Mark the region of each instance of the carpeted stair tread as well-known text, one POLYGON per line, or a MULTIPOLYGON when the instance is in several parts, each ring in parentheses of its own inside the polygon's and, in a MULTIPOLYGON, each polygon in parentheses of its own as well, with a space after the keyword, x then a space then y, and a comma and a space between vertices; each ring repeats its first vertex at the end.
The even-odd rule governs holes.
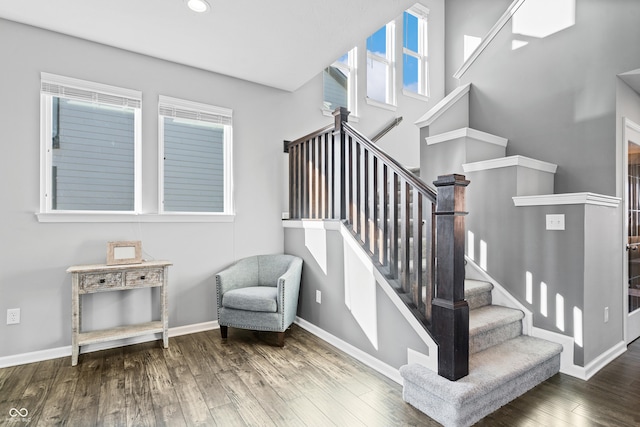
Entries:
MULTIPOLYGON (((523 335, 469 356, 469 364, 470 375, 458 381, 469 385, 473 384, 476 389, 489 390, 513 379, 545 361, 559 355, 562 351, 562 345, 534 337, 523 335)), ((460 396, 467 396, 463 391, 460 396)))
POLYGON ((399 369, 405 383, 403 396, 406 401, 446 426, 469 426, 490 413, 559 372, 561 345, 529 336, 520 336, 470 356, 469 375, 457 381, 453 382, 439 376, 434 372, 418 364, 406 365, 399 369))
POLYGON ((470 311, 469 316, 469 336, 471 337, 481 334, 508 324, 521 321, 524 317, 524 313, 522 311, 502 306, 491 305, 489 306, 484 306, 470 311))
POLYGON ((427 389, 436 390, 441 399, 459 406, 472 398, 489 392, 514 379, 539 364, 560 354, 562 350, 561 345, 533 337, 524 335, 470 356, 469 365, 469 375, 456 381, 450 381, 434 372, 420 365, 414 364, 401 367, 400 371, 404 378, 416 383, 421 381, 427 389), (410 371, 413 373, 411 377, 404 375, 410 371))
POLYGON ((465 298, 467 299, 475 295, 486 292, 490 292, 494 287, 491 283, 483 281, 471 279, 465 279, 465 298))

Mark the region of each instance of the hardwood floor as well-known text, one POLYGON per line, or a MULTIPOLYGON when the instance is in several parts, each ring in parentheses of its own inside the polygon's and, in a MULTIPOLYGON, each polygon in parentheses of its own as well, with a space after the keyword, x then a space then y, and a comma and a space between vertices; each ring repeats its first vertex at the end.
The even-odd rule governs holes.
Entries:
MULTIPOLYGON (((58 425, 81 426, 180 426, 184 425, 227 426, 437 426, 436 422, 402 401, 402 387, 295 325, 287 334, 284 348, 271 347, 275 335, 230 329, 228 342, 222 343, 218 330, 171 338, 169 349, 163 349, 158 341, 80 355, 79 366, 72 367, 70 357, 0 369, 0 426, 45 426, 58 425), (26 416, 16 413, 23 408, 29 412, 26 416)), ((627 352, 587 382, 559 374, 482 420, 478 425, 489 426, 625 426, 640 425, 640 341, 635 341, 627 352)))

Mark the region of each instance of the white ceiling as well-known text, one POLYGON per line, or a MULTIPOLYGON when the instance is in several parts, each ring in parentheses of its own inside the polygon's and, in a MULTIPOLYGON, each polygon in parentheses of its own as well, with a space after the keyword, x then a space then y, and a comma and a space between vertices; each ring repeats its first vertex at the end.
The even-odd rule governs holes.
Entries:
POLYGON ((414 4, 415 0, 208 0, 212 7, 210 13, 196 14, 187 8, 184 0, 5 0, 0 3, 0 17, 132 51, 290 91, 296 90, 356 44, 414 4))

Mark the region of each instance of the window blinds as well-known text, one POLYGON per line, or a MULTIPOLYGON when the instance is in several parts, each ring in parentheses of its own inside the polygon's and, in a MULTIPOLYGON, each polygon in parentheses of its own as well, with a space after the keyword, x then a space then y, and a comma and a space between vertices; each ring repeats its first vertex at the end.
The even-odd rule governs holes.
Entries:
POLYGON ((141 109, 142 95, 140 91, 122 88, 46 73, 41 73, 41 93, 63 98, 98 103, 104 105, 127 107, 141 109))
POLYGON ((159 114, 162 116, 182 119, 195 120, 210 123, 225 125, 232 125, 232 110, 224 108, 178 99, 160 95, 159 100, 159 114))

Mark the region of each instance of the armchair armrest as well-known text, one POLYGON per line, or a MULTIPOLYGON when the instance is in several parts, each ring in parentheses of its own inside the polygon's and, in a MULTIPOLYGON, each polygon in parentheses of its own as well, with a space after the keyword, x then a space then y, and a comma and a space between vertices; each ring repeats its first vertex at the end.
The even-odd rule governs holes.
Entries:
POLYGON ((283 275, 278 278, 277 291, 278 310, 283 314, 286 320, 292 321, 295 317, 301 279, 302 267, 302 259, 298 258, 292 260, 290 267, 283 275))

